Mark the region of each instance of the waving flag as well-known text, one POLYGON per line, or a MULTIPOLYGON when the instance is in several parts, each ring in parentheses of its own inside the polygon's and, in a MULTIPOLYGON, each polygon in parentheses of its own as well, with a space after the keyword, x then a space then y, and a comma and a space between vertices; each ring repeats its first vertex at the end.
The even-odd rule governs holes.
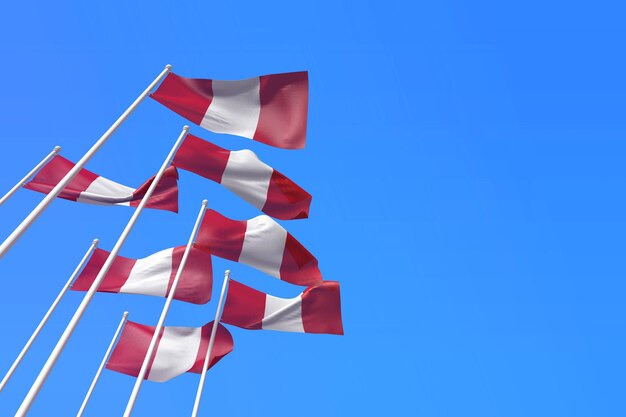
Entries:
MULTIPOLYGON (((61 193, 58 197, 69 200, 98 205, 113 205, 138 206, 143 197, 153 181, 154 177, 136 189, 117 183, 82 168, 78 173, 61 193)), ((62 157, 57 155, 43 168, 36 175, 31 181, 23 186, 28 189, 48 194, 74 166, 74 163, 62 157)), ((166 210, 174 212, 178 212, 178 189, 177 184, 178 174, 175 167, 169 167, 164 173, 162 178, 148 202, 146 208, 166 210)))
MULTIPOLYGON (((164 382, 186 372, 201 373, 208 347, 213 321, 204 326, 197 328, 164 326, 159 338, 156 351, 146 374, 146 380, 158 382, 164 382)), ((106 367, 111 370, 132 376, 137 377, 155 331, 155 326, 149 326, 130 321, 128 321, 110 358, 106 367)), ((233 350, 233 341, 231 333, 219 323, 208 368, 212 366, 233 350)))
POLYGON ((275 330, 288 332, 321 333, 343 335, 339 282, 325 281, 318 285, 309 287, 302 293, 295 298, 287 299, 275 297, 256 290, 231 279, 229 286, 227 298, 225 303, 221 321, 225 323, 252 330, 275 330))
POLYGON ((224 216, 213 210, 208 210, 202 222, 196 241, 196 246, 208 250, 214 255, 245 264, 260 270, 272 276, 296 285, 309 285, 319 283, 322 279, 317 260, 309 251, 276 222, 268 216, 262 215, 246 221, 235 221, 224 216))
POLYGON ((290 219, 307 218, 311 201, 311 195, 285 176, 264 163, 250 150, 230 151, 192 135, 188 135, 176 154, 173 164, 178 168, 190 171, 221 184, 263 212, 273 217, 285 220, 290 219))
MULTIPOLYGON (((100 292, 139 294, 163 297, 167 297, 185 251, 185 246, 162 250, 143 259, 134 259, 117 256, 113 264, 97 290, 100 292)), ((190 252, 183 272, 174 295, 175 299, 196 304, 205 304, 211 299, 212 281, 212 268, 211 255, 207 252, 193 247, 190 252)), ((77 291, 88 291, 110 253, 101 249, 96 249, 89 261, 70 289, 77 291)))
POLYGON ((151 97, 160 103, 192 122, 210 131, 236 135, 256 140, 275 147, 290 149, 297 149, 305 147, 308 104, 308 74, 306 71, 259 76, 243 80, 229 81, 185 78, 173 73, 169 74, 151 97))

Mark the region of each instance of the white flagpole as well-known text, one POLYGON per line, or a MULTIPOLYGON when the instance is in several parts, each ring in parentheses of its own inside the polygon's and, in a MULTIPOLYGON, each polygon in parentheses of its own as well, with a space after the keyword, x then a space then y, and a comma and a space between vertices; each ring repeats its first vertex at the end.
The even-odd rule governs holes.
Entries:
POLYGON ((55 156, 61 151, 61 146, 57 146, 37 165, 21 180, 12 188, 0 199, 0 205, 4 204, 14 193, 18 190, 33 176, 55 156))
POLYGON ((81 406, 77 414, 77 417, 81 417, 85 409, 95 387, 104 368, 115 343, 123 327, 127 320, 128 312, 124 312, 121 320, 104 356, 100 365, 95 375, 87 393, 81 406))
POLYGON ((217 330, 221 316, 223 305, 223 301, 229 279, 230 271, 226 269, 220 297, 218 304, 214 322, 210 337, 209 343, 203 366, 198 388, 192 413, 192 417, 197 417, 198 412, 206 375, 209 365, 217 330))
POLYGON ((133 228, 137 220, 162 177, 164 172, 171 162, 178 148, 187 134, 189 127, 185 125, 182 131, 167 157, 156 175, 153 181, 119 238, 83 299, 48 359, 14 417, 24 417, 27 413, 69 339, 102 281, 108 272, 119 251, 133 228))
POLYGON ((172 284, 171 288, 165 303, 160 317, 143 362, 124 413, 123 417, 129 417, 131 414, 148 367, 154 353, 159 336, 162 330, 165 319, 167 315, 177 287, 187 260, 190 250, 195 240, 199 228, 205 213, 208 200, 203 200, 200 211, 198 215, 192 231, 175 277, 172 284))
POLYGON ((60 301, 67 291, 69 287, 81 270, 95 249, 98 243, 98 239, 95 239, 86 253, 62 289, 41 321, 4 377, 0 384, 0 392, 4 388, 15 371, 41 331, 51 315, 53 313, 60 301))
POLYGON ((146 89, 126 110, 100 138, 84 155, 75 165, 43 199, 29 214, 22 222, 4 241, 0 246, 0 259, 5 255, 21 236, 71 181, 74 177, 93 156, 104 144, 117 129, 148 95, 151 91, 171 70, 171 65, 166 65, 165 68, 146 89))

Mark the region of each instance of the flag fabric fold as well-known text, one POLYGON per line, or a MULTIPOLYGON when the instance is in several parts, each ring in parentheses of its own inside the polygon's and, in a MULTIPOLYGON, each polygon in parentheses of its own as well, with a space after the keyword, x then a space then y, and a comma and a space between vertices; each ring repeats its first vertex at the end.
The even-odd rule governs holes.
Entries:
MULTIPOLYGON (((104 279, 98 288, 98 292, 139 294, 163 297, 167 297, 169 293, 183 256, 186 246, 180 246, 163 250, 141 259, 134 259, 117 256, 104 279)), ((178 284, 174 297, 178 300, 196 304, 204 304, 211 300, 212 284, 212 263, 210 253, 196 248, 191 248, 185 267, 178 284)), ((70 288, 76 291, 87 291, 94 281, 110 253, 101 249, 96 249, 81 273, 70 288)))
POLYGON ((207 210, 196 239, 196 247, 207 250, 214 255, 251 266, 281 280, 298 285, 307 286, 321 282, 322 278, 317 259, 297 240, 275 221, 268 216, 262 215, 246 221, 238 221, 230 219, 213 210, 207 210))
POLYGON ((178 168, 192 172, 221 184, 258 209, 271 216, 283 220, 307 218, 311 201, 311 195, 285 176, 263 162, 251 150, 230 151, 195 136, 188 135, 176 154, 173 164, 178 168))
MULTIPOLYGON (((208 347, 211 332, 214 321, 197 328, 167 326, 163 327, 157 343, 156 350, 148 368, 145 379, 157 382, 165 382, 186 372, 201 373, 208 347)), ((136 377, 138 376, 156 327, 144 325, 128 320, 118 342, 106 366, 110 370, 136 377)), ((225 356, 233 350, 233 340, 229 331, 219 323, 209 365, 209 369, 225 356)))
MULTIPOLYGON (((100 205, 111 205, 138 206, 154 179, 153 177, 136 189, 117 183, 85 169, 81 169, 60 194, 59 198, 85 203, 100 205)), ((25 188, 46 194, 50 192, 75 165, 74 163, 57 154, 48 164, 43 167, 31 181, 24 185, 25 188)), ((175 167, 170 166, 164 173, 158 185, 145 207, 150 208, 178 212, 178 188, 177 184, 178 174, 175 167)))
POLYGON ((272 296, 235 281, 231 280, 229 284, 228 293, 221 319, 222 322, 251 330, 275 330, 287 332, 315 333, 343 335, 339 282, 325 281, 320 284, 309 287, 295 298, 287 299, 272 296))
POLYGON ((308 73, 305 71, 267 75, 234 81, 185 78, 171 72, 151 96, 155 100, 190 121, 210 131, 246 137, 276 147, 290 149, 299 149, 305 147, 308 106, 308 73))

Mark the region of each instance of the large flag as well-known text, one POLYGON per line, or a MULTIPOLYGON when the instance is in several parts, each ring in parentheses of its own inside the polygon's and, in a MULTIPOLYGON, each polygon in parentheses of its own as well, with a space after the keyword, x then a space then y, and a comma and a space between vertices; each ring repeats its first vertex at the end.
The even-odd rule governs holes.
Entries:
MULTIPOLYGON (((117 183, 85 169, 81 169, 78 173, 60 194, 59 197, 68 200, 99 205, 113 205, 138 206, 154 179, 152 178, 136 189, 117 183)), ((31 181, 24 185, 24 188, 48 194, 74 166, 74 163, 57 154, 47 165, 43 167, 31 181)), ((174 212, 178 212, 178 188, 177 184, 178 174, 175 167, 167 168, 154 192, 148 201, 146 208, 166 210, 174 212)))
POLYGON ((289 283, 306 286, 321 282, 322 278, 317 259, 301 244, 274 220, 264 215, 245 221, 238 221, 230 219, 213 210, 208 210, 202 222, 196 241, 196 246, 207 250, 217 256, 248 265, 289 283))
MULTIPOLYGON (((157 343, 157 348, 148 369, 145 379, 157 382, 164 382, 186 372, 201 373, 208 347, 213 321, 199 328, 164 326, 157 343)), ((108 369, 135 377, 138 376, 156 327, 144 325, 134 322, 128 321, 112 354, 106 366, 108 369)), ((231 335, 225 327, 219 323, 209 364, 209 368, 233 350, 233 340, 231 335)))
POLYGON ((278 148, 297 149, 305 147, 308 105, 308 73, 307 71, 266 75, 242 80, 229 81, 185 78, 171 72, 151 96, 155 100, 192 122, 210 131, 236 135, 256 140, 278 148))
POLYGON ((254 206, 270 216, 283 220, 303 218, 307 218, 312 196, 288 178, 263 162, 251 150, 230 151, 192 135, 188 135, 175 156, 173 164, 178 168, 190 171, 221 184, 254 206))
MULTIPOLYGON (((164 297, 168 296, 185 250, 185 245, 160 251, 142 259, 133 259, 120 256, 116 257, 110 269, 97 290, 101 292, 139 294, 164 297)), ((174 298, 178 300, 198 304, 205 304, 211 299, 212 283, 212 265, 210 253, 196 248, 192 248, 177 287, 174 298)), ((88 291, 110 253, 101 249, 96 249, 89 261, 73 284, 71 289, 77 291, 88 291)))
POLYGON ((231 279, 229 286, 227 299, 225 303, 221 321, 225 323, 252 330, 275 330, 288 332, 321 333, 343 335, 339 283, 334 281, 325 281, 320 284, 309 287, 297 297, 289 299, 279 298, 259 291, 231 279))

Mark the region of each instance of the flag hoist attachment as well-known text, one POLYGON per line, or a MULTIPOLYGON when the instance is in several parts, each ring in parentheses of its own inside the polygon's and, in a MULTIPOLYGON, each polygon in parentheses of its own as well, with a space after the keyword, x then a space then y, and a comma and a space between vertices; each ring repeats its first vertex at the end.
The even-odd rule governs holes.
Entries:
POLYGON ((22 403, 15 416, 20 417, 26 416, 40 390, 59 357, 98 288, 111 267, 120 250, 161 179, 165 171, 170 164, 178 148, 188 133, 189 127, 184 126, 178 138, 161 166, 154 179, 117 241, 97 276, 89 289, 83 299, 56 345, 22 403))
POLYGON ((150 93, 154 88, 171 70, 171 65, 167 65, 164 69, 111 126, 83 156, 76 164, 63 178, 28 215, 0 245, 0 259, 5 255, 21 236, 63 190, 75 176, 83 167, 97 152, 101 148, 117 129, 138 106, 150 93))
MULTIPOLYGON (((191 249, 193 245, 201 223, 205 214, 208 202, 207 200, 203 200, 196 220, 191 233, 180 264, 160 316, 145 357, 135 383, 124 413, 124 417, 130 417, 140 389, 147 372, 151 360, 154 355, 157 343, 160 335, 177 287, 181 277, 191 249)), ((216 329, 219 326, 217 321, 212 328, 216 329)))
POLYGON ((50 317, 65 294, 76 277, 81 271, 96 248, 99 241, 98 239, 94 239, 91 245, 79 263, 54 301, 29 339, 0 383, 0 392, 4 388, 13 374, 47 322, 50 317))
POLYGON ((4 204, 10 197, 26 183, 44 166, 52 159, 61 151, 61 146, 55 146, 51 152, 37 165, 21 180, 4 195, 0 200, 0 205, 4 204))
POLYGON ((77 414, 77 417, 81 417, 83 414, 89 400, 95 387, 104 368, 112 350, 115 343, 120 333, 126 322, 129 312, 124 312, 122 317, 111 341, 108 347, 99 367, 96 373, 80 408, 77 414))
MULTIPOLYGON (((192 417, 197 417, 198 412, 207 371, 209 367, 210 360, 214 344, 218 325, 213 325, 208 347, 203 366, 192 413, 192 417)), ((230 276, 230 271, 226 270, 219 300, 216 312, 214 323, 218 323, 220 322, 224 298, 229 280, 230 276)))

